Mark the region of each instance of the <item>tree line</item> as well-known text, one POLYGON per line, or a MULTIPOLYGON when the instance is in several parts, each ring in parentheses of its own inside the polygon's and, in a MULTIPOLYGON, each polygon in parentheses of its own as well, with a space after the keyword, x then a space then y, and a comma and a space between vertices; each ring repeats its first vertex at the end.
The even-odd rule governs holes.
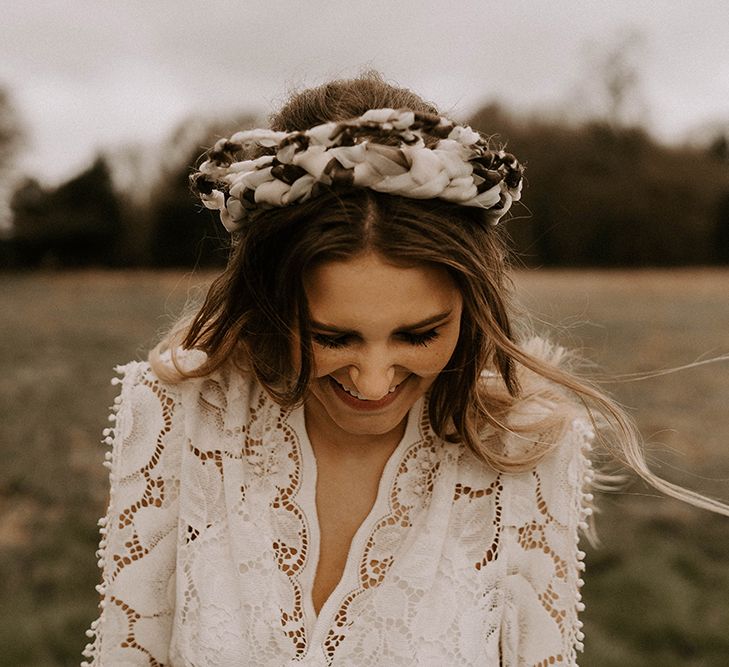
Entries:
MULTIPOLYGON (((641 127, 616 125, 603 121, 574 122, 517 118, 502 107, 490 103, 468 119, 473 127, 494 135, 493 142, 504 145, 526 164, 524 195, 507 224, 517 256, 527 265, 562 266, 665 266, 729 263, 729 152, 725 138, 718 138, 710 147, 671 146, 660 143, 641 127)), ((131 164, 121 185, 117 177, 119 156, 100 155, 88 168, 56 187, 48 188, 30 178, 18 184, 11 197, 12 228, 0 241, 0 265, 9 268, 29 268, 50 266, 153 267, 221 266, 227 260, 228 236, 213 214, 200 206, 188 190, 188 175, 204 150, 230 131, 259 124, 260 120, 246 113, 223 123, 188 123, 177 129, 152 159, 153 167, 145 172, 131 164)))
POLYGON ((498 106, 490 105, 480 110, 471 120, 476 128, 497 128, 508 149, 525 160, 527 185, 523 194, 524 203, 509 227, 517 250, 528 264, 578 266, 666 266, 729 263, 729 154, 725 137, 719 136, 707 146, 671 146, 657 142, 643 127, 618 125, 602 120, 587 121, 578 125, 534 119, 519 121, 498 106))

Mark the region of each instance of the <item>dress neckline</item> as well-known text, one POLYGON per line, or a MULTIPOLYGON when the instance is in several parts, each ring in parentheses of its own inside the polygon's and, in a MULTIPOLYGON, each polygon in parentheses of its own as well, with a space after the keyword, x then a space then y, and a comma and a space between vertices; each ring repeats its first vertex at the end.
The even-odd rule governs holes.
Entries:
POLYGON ((316 458, 307 431, 303 405, 296 408, 288 416, 287 421, 296 433, 301 451, 302 477, 297 500, 305 515, 309 517, 310 547, 309 555, 300 579, 302 585, 305 622, 309 646, 320 646, 343 600, 349 592, 359 586, 358 568, 369 536, 377 522, 389 513, 392 488, 402 457, 411 446, 423 438, 420 425, 425 399, 421 396, 408 411, 406 425, 402 438, 388 458, 379 481, 376 497, 372 507, 353 536, 340 580, 328 596, 317 615, 313 603, 313 587, 319 560, 321 537, 316 498, 317 474, 318 470, 316 458))

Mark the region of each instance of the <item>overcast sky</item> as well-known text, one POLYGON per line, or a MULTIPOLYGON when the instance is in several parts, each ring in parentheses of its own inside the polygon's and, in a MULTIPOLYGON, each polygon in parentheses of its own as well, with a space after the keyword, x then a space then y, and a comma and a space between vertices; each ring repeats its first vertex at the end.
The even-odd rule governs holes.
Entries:
POLYGON ((642 37, 631 47, 631 58, 640 64, 636 107, 657 135, 667 140, 679 140, 710 122, 729 122, 729 3, 725 0, 538 0, 480 1, 379 0, 375 1, 277 0, 56 0, 0 0, 0 84, 9 90, 29 135, 21 160, 23 169, 49 183, 65 178, 86 165, 98 148, 113 148, 128 142, 158 142, 187 116, 250 108, 267 113, 285 97, 286 90, 353 74, 366 67, 378 68, 391 80, 411 88, 461 117, 487 100, 499 99, 520 112, 550 113, 571 103, 579 108, 597 104, 590 92, 600 57, 632 30, 642 37))

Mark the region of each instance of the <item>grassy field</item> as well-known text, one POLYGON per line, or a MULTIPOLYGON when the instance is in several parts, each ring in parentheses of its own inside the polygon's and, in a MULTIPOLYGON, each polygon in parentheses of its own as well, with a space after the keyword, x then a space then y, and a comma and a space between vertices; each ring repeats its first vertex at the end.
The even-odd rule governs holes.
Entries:
MULTIPOLYGON (((186 301, 189 290, 210 278, 176 273, 79 273, 3 274, 0 295, 0 455, 0 666, 78 665, 85 629, 97 613, 96 520, 106 507, 107 482, 99 438, 115 391, 109 382, 114 364, 142 356, 186 301)), ((588 548, 585 622, 586 650, 580 664, 590 667, 705 667, 729 665, 729 520, 661 497, 636 481, 621 492, 599 496, 599 548, 588 548)), ((534 311, 537 328, 554 325, 558 341, 578 348, 598 363, 596 373, 606 376, 657 371, 729 352, 729 271, 700 270, 665 272, 536 272, 516 275, 520 300, 534 311)), ((729 361, 644 380, 604 385, 636 413, 653 468, 663 476, 729 501, 729 361)))

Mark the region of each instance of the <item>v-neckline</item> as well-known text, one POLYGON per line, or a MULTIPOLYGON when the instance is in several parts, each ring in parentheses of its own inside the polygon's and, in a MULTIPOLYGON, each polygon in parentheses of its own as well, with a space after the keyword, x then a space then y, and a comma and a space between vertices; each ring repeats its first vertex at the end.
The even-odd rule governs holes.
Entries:
POLYGON ((420 423, 424 400, 422 396, 409 410, 405 430, 398 444, 388 458, 379 481, 376 497, 371 509, 355 532, 350 544, 342 575, 322 605, 318 614, 314 610, 313 597, 313 588, 320 556, 321 536, 316 500, 317 478, 317 461, 307 432, 303 405, 298 407, 289 415, 288 422, 296 431, 301 449, 302 473, 301 483, 297 500, 306 517, 309 530, 309 554, 300 578, 303 598, 303 608, 307 633, 308 646, 320 645, 347 591, 358 584, 357 570, 367 538, 377 520, 389 512, 391 488, 402 457, 409 447, 421 438, 420 423))

